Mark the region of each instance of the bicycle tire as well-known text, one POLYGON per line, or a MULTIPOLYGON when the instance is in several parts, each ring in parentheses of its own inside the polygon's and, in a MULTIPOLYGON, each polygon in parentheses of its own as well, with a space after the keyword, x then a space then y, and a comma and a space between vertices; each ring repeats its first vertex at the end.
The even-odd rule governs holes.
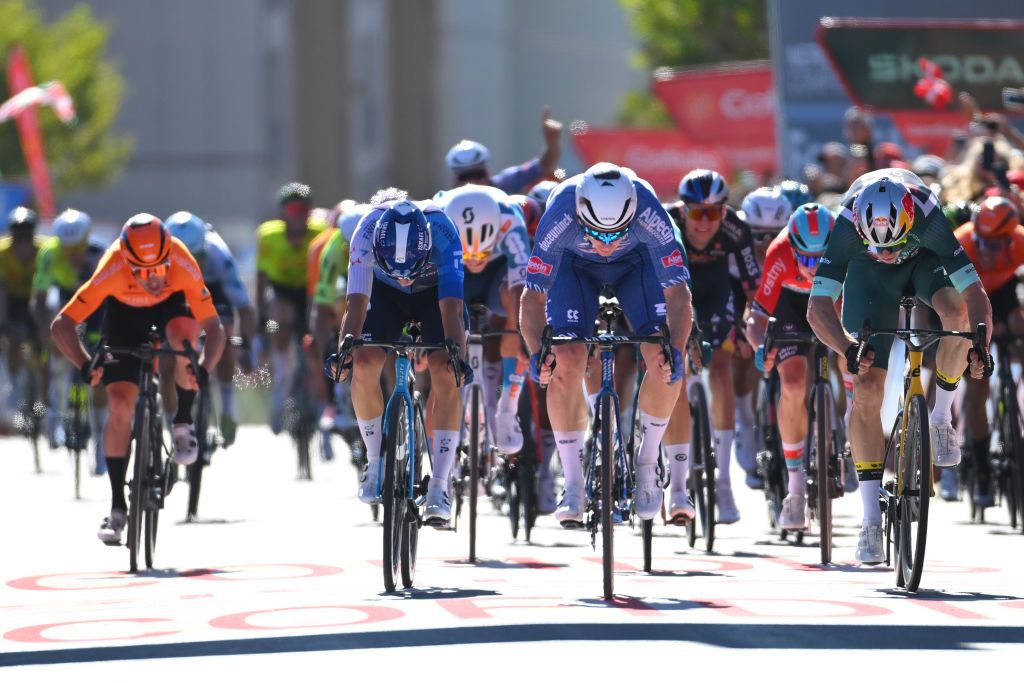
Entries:
POLYGON ((715 538, 715 461, 711 443, 711 429, 706 394, 702 384, 696 383, 690 389, 691 413, 694 427, 691 432, 691 444, 699 443, 697 458, 692 461, 696 472, 694 479, 696 498, 698 505, 697 511, 701 529, 701 534, 704 539, 706 552, 712 552, 715 538))
POLYGON ((815 454, 817 511, 819 527, 819 543, 821 563, 827 566, 831 561, 833 537, 832 536, 832 498, 831 493, 833 472, 831 467, 833 443, 831 425, 832 414, 827 385, 820 383, 814 389, 814 437, 815 454))
POLYGON ((535 524, 537 515, 536 502, 536 459, 534 454, 521 452, 518 461, 518 484, 520 492, 521 522, 524 534, 524 538, 527 543, 531 542, 532 531, 535 524))
POLYGON ((405 398, 400 398, 391 406, 385 438, 384 459, 384 472, 382 488, 383 524, 383 571, 385 591, 389 593, 396 591, 400 572, 403 528, 405 520, 406 493, 404 471, 399 465, 399 449, 405 448, 406 440, 405 398))
POLYGON ((66 444, 69 440, 72 446, 71 450, 73 462, 74 490, 74 496, 76 500, 81 500, 81 470, 83 443, 87 444, 89 439, 83 439, 83 435, 86 433, 83 427, 82 408, 81 402, 83 398, 80 392, 85 389, 76 389, 77 384, 73 384, 70 392, 72 399, 72 410, 69 433, 66 437, 66 444))
POLYGON ((924 565, 927 536, 928 509, 931 490, 932 463, 927 404, 924 396, 914 395, 907 407, 908 413, 903 444, 903 453, 900 459, 903 490, 898 493, 898 506, 896 542, 897 574, 897 586, 905 588, 909 592, 916 592, 919 587, 924 565))
MULTIPOLYGON (((312 480, 310 451, 311 441, 311 434, 304 424, 300 424, 295 437, 298 457, 298 479, 307 481, 312 480)), ((299 421, 304 421, 301 416, 299 421)))
POLYGON ((642 520, 641 525, 641 532, 643 548, 643 571, 649 574, 652 570, 653 536, 653 520, 642 520))
POLYGON ((150 431, 143 426, 149 424, 150 406, 146 400, 140 400, 137 405, 134 425, 135 451, 128 503, 127 544, 129 552, 130 573, 138 573, 138 562, 146 498, 145 493, 146 463, 148 459, 150 431))
MULTIPOLYGON (((418 549, 419 515, 412 511, 407 502, 405 520, 401 541, 402 545, 401 565, 402 581, 403 588, 410 589, 414 582, 418 549)), ((417 403, 414 409, 415 451, 412 455, 415 459, 413 476, 415 485, 420 487, 422 480, 422 469, 424 460, 427 456, 425 423, 423 418, 421 406, 417 403)))
POLYGON ((159 517, 159 512, 163 505, 163 497, 167 492, 164 487, 165 480, 163 474, 166 468, 174 466, 173 463, 163 461, 163 436, 160 413, 151 407, 150 412, 151 421, 148 454, 146 487, 147 497, 157 486, 161 490, 159 502, 149 499, 144 509, 144 540, 145 562, 147 569, 152 569, 155 559, 159 517))
POLYGON ((210 391, 208 385, 198 391, 195 427, 198 445, 198 453, 196 461, 188 467, 189 492, 186 522, 195 521, 198 515, 198 504, 202 485, 203 471, 209 458, 209 442, 207 437, 208 431, 210 400, 210 391))
POLYGON ((605 600, 612 600, 614 595, 614 504, 615 466, 613 416, 612 396, 604 395, 599 408, 601 422, 600 426, 601 436, 601 500, 600 520, 602 541, 603 596, 605 600))
POLYGON ((1007 467, 1007 497, 1010 510, 1011 527, 1017 529, 1024 533, 1024 512, 1021 507, 1024 502, 1024 474, 1021 469, 1024 464, 1024 446, 1022 442, 1019 406, 1017 400, 1016 386, 1011 382, 1009 386, 1004 388, 1005 403, 1004 416, 1004 431, 1009 434, 1009 438, 1004 440, 1004 451, 1008 446, 1009 453, 1004 455, 1007 467))
POLYGON ((468 558, 471 563, 476 562, 476 518, 477 514, 480 467, 480 439, 479 424, 481 391, 479 385, 473 384, 470 388, 469 441, 468 439, 470 476, 469 489, 469 554, 468 558))
POLYGON ((520 526, 521 513, 520 500, 520 487, 519 476, 520 468, 518 464, 514 464, 506 463, 504 477, 506 487, 508 491, 508 515, 510 523, 513 540, 517 540, 520 526))

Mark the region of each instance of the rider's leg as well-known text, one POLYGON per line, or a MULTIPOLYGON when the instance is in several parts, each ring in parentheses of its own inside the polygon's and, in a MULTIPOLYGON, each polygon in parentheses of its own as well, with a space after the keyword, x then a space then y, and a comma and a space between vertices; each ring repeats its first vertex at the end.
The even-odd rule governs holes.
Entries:
POLYGON ((293 302, 283 296, 276 296, 271 305, 271 318, 279 324, 275 333, 271 335, 271 356, 272 374, 270 427, 276 434, 283 428, 284 404, 286 395, 296 361, 292 352, 292 337, 298 317, 293 302))
MULTIPOLYGON (((952 467, 960 463, 961 453, 958 434, 952 424, 951 406, 962 374, 966 366, 967 351, 970 346, 970 340, 958 338, 944 338, 939 342, 936 354, 936 360, 934 404, 930 416, 932 430, 932 461, 939 467, 952 467)), ((937 290, 931 296, 930 304, 941 319, 943 329, 965 331, 969 330, 969 320, 966 305, 962 296, 952 287, 947 286, 937 290)))
POLYGON ((657 460, 660 446, 671 415, 678 398, 681 382, 670 384, 663 381, 659 364, 664 361, 660 347, 652 344, 642 344, 641 349, 648 370, 642 382, 639 397, 639 402, 642 436, 639 452, 636 459, 638 464, 654 464, 657 460))
POLYGON ((583 493, 582 458, 585 435, 588 424, 586 402, 582 387, 587 351, 583 345, 567 345, 553 348, 557 366, 547 388, 547 408, 565 479, 565 490, 583 493))
POLYGON ((806 482, 803 466, 804 449, 807 436, 807 375, 807 362, 805 356, 798 354, 790 357, 779 363, 778 368, 781 387, 778 411, 778 426, 783 445, 783 449, 788 476, 788 494, 798 496, 805 496, 806 482))
POLYGON ((735 400, 735 448, 738 464, 748 473, 748 484, 757 482, 750 481, 750 474, 756 475, 755 444, 755 412, 754 407, 756 388, 759 374, 751 358, 745 358, 735 353, 733 364, 733 381, 735 400))
POLYGON ((681 387, 680 394, 676 401, 663 439, 666 459, 668 460, 670 471, 670 493, 669 516, 674 521, 684 521, 692 518, 694 513, 692 501, 689 500, 687 481, 689 472, 691 440, 691 417, 688 399, 685 388, 681 387))
POLYGON ((455 459, 461 424, 461 392, 455 383, 455 378, 448 366, 448 357, 445 351, 433 351, 428 358, 432 389, 430 400, 433 405, 433 432, 432 439, 433 471, 432 478, 447 483, 451 469, 455 459))
POLYGON ((735 409, 732 372, 733 352, 723 347, 715 350, 710 364, 711 418, 715 435, 716 453, 718 468, 718 481, 727 488, 731 482, 730 471, 732 443, 735 424, 735 409))
POLYGON ((863 525, 881 524, 881 511, 879 505, 879 492, 883 471, 885 447, 880 411, 883 400, 887 372, 885 368, 873 367, 855 376, 854 403, 850 435, 852 450, 856 465, 863 505, 863 525))
POLYGON ((135 383, 127 381, 115 381, 106 386, 108 398, 108 415, 103 435, 107 457, 108 477, 111 485, 112 501, 111 509, 127 510, 124 488, 125 484, 135 403, 138 395, 138 388, 135 383))
MULTIPOLYGON (((227 418, 234 420, 234 388, 233 379, 236 353, 234 345, 227 343, 216 367, 216 375, 219 383, 221 403, 220 410, 222 419, 227 418)), ((226 339, 230 339, 234 334, 234 320, 222 317, 222 323, 224 327, 226 339)))
POLYGON ((376 464, 381 456, 382 426, 384 403, 380 380, 382 368, 386 358, 386 351, 379 348, 366 347, 357 349, 353 353, 353 363, 351 385, 352 404, 356 415, 363 441, 367 450, 366 454, 368 462, 376 464))

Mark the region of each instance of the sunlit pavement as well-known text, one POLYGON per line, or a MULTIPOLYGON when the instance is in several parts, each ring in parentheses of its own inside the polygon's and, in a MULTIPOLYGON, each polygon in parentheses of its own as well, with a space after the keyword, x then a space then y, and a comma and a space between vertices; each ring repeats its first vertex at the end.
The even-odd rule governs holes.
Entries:
POLYGON ((355 497, 356 474, 339 439, 334 463, 315 462, 313 482, 298 481, 291 440, 256 427, 241 429, 237 445, 216 455, 204 481, 200 523, 183 524, 188 485, 179 482, 162 514, 155 570, 129 575, 127 550, 103 546, 94 535, 110 501, 106 477, 86 479, 82 501, 74 501, 70 462, 65 452, 44 453, 44 475, 35 475, 26 440, 0 438, 0 500, 3 507, 4 547, 0 554, 0 662, 2 681, 57 679, 71 673, 140 674, 151 680, 178 679, 191 672, 278 676, 343 663, 348 672, 383 672, 382 665, 428 663, 449 675, 457 668, 505 681, 533 670, 559 675, 563 657, 578 672, 625 674, 662 669, 650 655, 676 658, 687 675, 703 670, 798 671, 820 661, 823 678, 865 677, 881 661, 914 663, 914 672, 950 672, 952 667, 986 665, 1024 653, 1024 537, 1009 528, 1004 510, 991 510, 986 526, 969 525, 966 503, 950 504, 934 498, 923 590, 912 596, 896 589, 891 569, 859 567, 852 561, 861 502, 858 493, 837 502, 836 565, 821 568, 814 534, 800 547, 768 535, 762 494, 738 485, 735 490, 743 518, 736 526, 719 527, 714 554, 689 548, 680 529, 656 526, 654 573, 642 573, 641 538, 627 526, 616 529, 616 602, 601 601, 600 541, 595 552, 588 533, 561 530, 551 518, 541 518, 531 545, 512 542, 508 522, 483 501, 477 564, 467 563, 468 538, 464 524, 457 533, 422 529, 415 590, 384 595, 380 563, 381 531, 355 497), (922 658, 902 659, 908 650, 935 650, 922 658))

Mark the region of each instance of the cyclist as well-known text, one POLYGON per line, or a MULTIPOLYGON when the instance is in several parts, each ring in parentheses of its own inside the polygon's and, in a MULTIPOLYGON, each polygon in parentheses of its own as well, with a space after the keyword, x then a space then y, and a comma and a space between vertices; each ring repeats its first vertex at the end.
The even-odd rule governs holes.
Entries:
POLYGON ((791 217, 787 227, 772 241, 767 253, 761 284, 756 294, 746 329, 751 344, 756 347, 755 360, 758 370, 765 372, 777 367, 781 386, 778 410, 778 425, 788 477, 788 493, 783 502, 779 523, 781 529, 800 530, 805 528, 806 479, 803 467, 804 448, 807 435, 808 356, 809 344, 793 344, 766 350, 764 346, 764 339, 769 317, 776 317, 779 335, 810 332, 807 322, 807 303, 815 272, 828 243, 835 218, 824 205, 809 203, 798 208, 791 217))
MULTIPOLYGON (((884 459, 884 438, 880 415, 892 337, 872 337, 857 367, 858 342, 848 330, 858 330, 869 317, 874 328, 895 328, 898 322, 900 298, 909 291, 936 311, 945 330, 968 330, 983 322, 991 325, 991 306, 975 268, 955 237, 932 191, 915 175, 906 169, 882 169, 861 175, 847 191, 828 245, 815 276, 808 306, 808 320, 817 338, 847 359, 847 366, 856 371, 850 437, 864 508, 864 516, 856 553, 857 560, 870 565, 884 561, 882 522, 878 499, 884 459), (843 294, 842 320, 836 311, 834 302, 843 294)), ((956 433, 951 423, 951 405, 964 365, 964 358, 968 356, 971 377, 980 378, 989 362, 987 349, 970 349, 969 341, 950 337, 939 342, 936 357, 936 393, 930 417, 933 463, 939 467, 957 466, 961 455, 956 433)))
MULTIPOLYGON (((204 280, 227 336, 232 337, 235 331, 235 314, 237 310, 241 353, 238 360, 243 372, 252 372, 251 342, 256 332, 256 314, 248 293, 240 277, 236 261, 224 240, 210 225, 190 212, 180 211, 167 218, 165 224, 172 236, 180 240, 199 265, 204 280)), ((219 382, 221 403, 220 408, 221 433, 226 447, 234 443, 237 429, 234 407, 234 377, 236 355, 232 346, 227 345, 217 365, 217 378, 219 382)))
MULTIPOLYGON (((1019 215, 1013 203, 1004 197, 995 196, 987 198, 975 208, 972 220, 956 229, 955 235, 976 268, 990 300, 995 328, 994 335, 1010 334, 1017 338, 1024 336, 1024 311, 1017 293, 1018 279, 1016 272, 1024 263, 1024 229, 1020 225, 1019 215)), ((987 507, 994 505, 989 457, 989 425, 986 409, 989 393, 988 381, 969 379, 966 384, 964 407, 971 440, 971 451, 978 473, 974 501, 978 506, 987 507)), ((1001 364, 1010 360, 1000 358, 1001 364)))
MULTIPOLYGON (((751 359, 734 353, 733 373, 734 377, 735 415, 734 449, 737 462, 746 472, 746 483, 750 488, 759 489, 763 487, 763 481, 758 473, 756 459, 755 426, 755 414, 756 388, 760 374, 751 359)), ((755 256, 763 274, 766 254, 771 242, 785 227, 793 210, 788 199, 777 187, 761 187, 752 191, 744 198, 738 216, 750 227, 755 256)), ((744 296, 738 269, 731 263, 730 271, 734 300, 738 300, 744 296)), ((745 312, 742 320, 749 320, 749 313, 745 312)))
POLYGON ((531 187, 527 194, 538 203, 541 213, 545 210, 550 194, 560 184, 552 180, 542 180, 531 187))
POLYGON ((38 336, 29 307, 32 283, 37 255, 44 243, 44 238, 36 235, 38 216, 34 210, 20 205, 8 214, 8 229, 10 234, 0 239, 0 329, 9 340, 9 371, 12 378, 18 375, 20 360, 17 351, 25 341, 38 342, 38 336))
POLYGON ((535 234, 538 223, 543 210, 538 202, 531 196, 518 194, 520 195, 510 195, 509 198, 512 203, 518 206, 523 216, 523 221, 531 241, 535 234))
MULTIPOLYGON (((735 422, 735 409, 733 389, 733 355, 737 348, 735 325, 760 281, 760 269, 754 254, 750 229, 732 208, 725 205, 729 190, 721 175, 712 170, 697 169, 684 176, 679 185, 680 201, 670 204, 668 213, 679 227, 691 274, 695 313, 705 341, 711 345, 713 353, 710 365, 711 413, 719 469, 715 486, 719 524, 733 524, 740 518, 731 489, 730 464, 735 422), (740 301, 733 291, 729 273, 730 257, 735 259, 744 300, 740 301)), ((672 418, 677 423, 688 415, 688 407, 680 407, 672 418)), ((673 429, 674 436, 680 433, 673 429)))
MULTIPOLYGON (((489 309, 491 328, 516 331, 519 317, 519 303, 526 277, 527 263, 530 257, 530 242, 521 214, 505 193, 493 187, 469 185, 435 195, 435 199, 461 234, 464 271, 464 301, 468 304, 483 304, 489 309)), ((483 370, 484 391, 488 420, 492 415, 495 438, 499 450, 507 454, 515 454, 523 448, 523 437, 517 413, 524 377, 518 370, 518 359, 521 343, 518 334, 509 334, 485 344, 483 370)))
MULTIPOLYGON (((77 289, 93 274, 107 246, 91 234, 91 220, 88 214, 69 208, 56 217, 52 225, 53 235, 42 244, 37 255, 32 283, 31 307, 37 329, 45 345, 50 348, 49 323, 54 316, 47 303, 51 290, 56 288, 60 307, 65 305, 77 289)), ((51 382, 47 394, 50 407, 47 417, 56 417, 56 408, 66 400, 68 386, 59 382, 51 382)), ((103 313, 102 307, 85 321, 87 342, 91 349, 99 340, 99 332, 103 313)), ((96 436, 95 455, 95 474, 104 474, 106 467, 100 430, 96 428, 93 432, 96 436)), ((102 423, 101 414, 105 403, 103 393, 98 391, 92 395, 93 410, 90 416, 98 428, 102 423)), ((51 364, 55 365, 59 356, 51 354, 51 364)), ((55 427, 53 419, 47 430, 52 434, 55 427)))
MULTIPOLYGON (((431 201, 413 203, 404 192, 390 187, 377 193, 371 200, 372 209, 362 218, 353 237, 350 253, 347 310, 340 335, 379 341, 397 340, 406 322, 415 317, 420 323, 423 343, 436 343, 450 339, 459 345, 461 371, 468 384, 473 374, 465 360, 466 311, 463 301, 463 264, 460 234, 445 213, 431 201)), ((451 519, 449 481, 459 439, 461 420, 461 394, 449 366, 449 356, 441 350, 432 352, 428 358, 431 385, 428 412, 431 416, 433 470, 428 487, 424 520, 435 525, 446 525, 451 519)), ((342 379, 352 372, 352 399, 368 457, 359 488, 359 499, 365 503, 378 503, 379 476, 384 402, 379 380, 387 354, 380 348, 362 347, 342 363, 342 379)))
POLYGON ((195 461, 198 451, 191 410, 199 384, 205 383, 224 349, 225 333, 197 264, 181 242, 171 237, 163 223, 153 215, 142 213, 131 217, 123 227, 119 239, 106 251, 94 275, 80 287, 50 325, 54 343, 74 366, 79 368, 83 381, 94 385, 102 381, 107 390, 109 410, 103 434, 112 494, 111 512, 101 526, 97 536, 106 544, 119 544, 128 515, 124 492, 140 361, 127 355, 106 354, 95 369, 74 328, 106 301, 103 335, 110 346, 131 347, 147 342, 151 325, 159 328, 172 348, 181 349, 185 340, 197 347, 201 330, 207 338, 199 357, 200 367, 194 370, 185 358, 178 359, 175 371, 177 413, 173 419, 173 457, 176 464, 188 465, 195 461))
POLYGON ((587 424, 587 402, 582 388, 588 351, 581 345, 557 346, 547 358, 537 357, 543 327, 549 323, 555 335, 591 336, 597 315, 599 295, 605 285, 613 289, 635 334, 650 335, 667 320, 677 372, 673 373, 657 345, 644 344, 640 347, 649 369, 640 391, 640 412, 643 434, 636 460, 635 510, 641 519, 651 519, 661 510, 663 493, 658 468, 659 447, 678 393, 683 370, 682 355, 690 331, 691 311, 686 258, 671 221, 649 184, 614 164, 600 163, 560 184, 550 197, 548 207, 539 224, 521 307, 521 329, 531 355, 531 375, 548 386, 547 397, 548 410, 565 476, 565 489, 554 515, 563 526, 579 526, 584 516, 584 482, 581 461, 587 424))
POLYGON ((491 152, 479 142, 464 139, 449 149, 446 158, 446 164, 454 176, 454 187, 470 183, 475 184, 491 185, 511 194, 519 192, 537 182, 540 178, 553 175, 561 155, 560 139, 563 124, 558 121, 550 118, 550 107, 545 107, 542 114, 542 136, 545 144, 540 156, 519 166, 508 167, 492 177, 488 168, 491 152))
POLYGON ((312 198, 309 186, 296 182, 285 184, 279 191, 278 198, 281 218, 263 223, 258 229, 256 306, 259 322, 269 321, 264 329, 273 332, 271 358, 273 380, 270 425, 276 435, 283 427, 285 395, 292 375, 295 361, 291 349, 292 338, 302 334, 306 323, 308 298, 306 287, 307 256, 310 243, 326 226, 312 214, 312 198), (273 291, 273 301, 268 298, 268 290, 273 291))

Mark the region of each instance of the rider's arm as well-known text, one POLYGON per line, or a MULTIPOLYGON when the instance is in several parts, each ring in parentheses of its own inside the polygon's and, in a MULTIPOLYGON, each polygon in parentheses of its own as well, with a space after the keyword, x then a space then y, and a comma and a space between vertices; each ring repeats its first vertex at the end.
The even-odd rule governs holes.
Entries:
POLYGON ((62 313, 52 321, 49 327, 53 342, 65 357, 77 368, 82 367, 90 358, 77 333, 77 322, 62 313))
POLYGON ((530 289, 525 289, 522 295, 520 309, 520 329, 528 350, 532 353, 537 353, 539 350, 542 331, 546 323, 545 313, 547 301, 547 294, 530 289))
POLYGON ((843 326, 835 307, 834 302, 830 296, 814 295, 809 296, 807 319, 815 335, 830 348, 840 355, 845 354, 846 350, 857 341, 843 326))
POLYGON ((992 322, 992 311, 989 297, 982 284, 978 281, 970 285, 961 293, 965 301, 972 331, 976 329, 978 324, 985 323, 989 338, 991 340, 992 322))
POLYGON ((202 367, 212 373, 224 350, 226 339, 224 328, 217 313, 200 321, 200 326, 207 336, 199 360, 202 367))
POLYGON ((462 358, 466 358, 466 336, 464 316, 464 303, 461 298, 447 297, 439 299, 439 306, 441 315, 442 325, 446 339, 450 339, 458 344, 462 358))
MULTIPOLYGON (((520 305, 524 287, 520 285, 515 287, 509 287, 508 294, 508 304, 506 308, 506 319, 505 330, 517 331, 520 317, 520 305)), ((520 337, 509 334, 502 337, 500 343, 500 350, 503 358, 513 358, 519 355, 521 347, 520 337)))
POLYGON ((764 343, 769 319, 769 315, 763 311, 759 305, 755 304, 750 308, 750 313, 746 320, 746 325, 745 330, 749 343, 755 348, 764 343))
POLYGON ((830 348, 842 356, 856 340, 844 327, 836 310, 835 303, 843 291, 843 286, 852 254, 864 249, 862 241, 845 212, 838 217, 830 238, 829 243, 816 271, 808 303, 807 320, 816 336, 830 348))
POLYGON ((369 304, 369 296, 367 295, 350 292, 347 297, 347 310, 341 326, 341 337, 343 338, 349 334, 358 339, 362 334, 364 325, 369 304))
POLYGON ((691 330, 692 320, 692 310, 691 293, 689 287, 685 282, 668 287, 664 291, 666 306, 666 316, 671 336, 671 345, 682 353, 684 351, 691 330))

